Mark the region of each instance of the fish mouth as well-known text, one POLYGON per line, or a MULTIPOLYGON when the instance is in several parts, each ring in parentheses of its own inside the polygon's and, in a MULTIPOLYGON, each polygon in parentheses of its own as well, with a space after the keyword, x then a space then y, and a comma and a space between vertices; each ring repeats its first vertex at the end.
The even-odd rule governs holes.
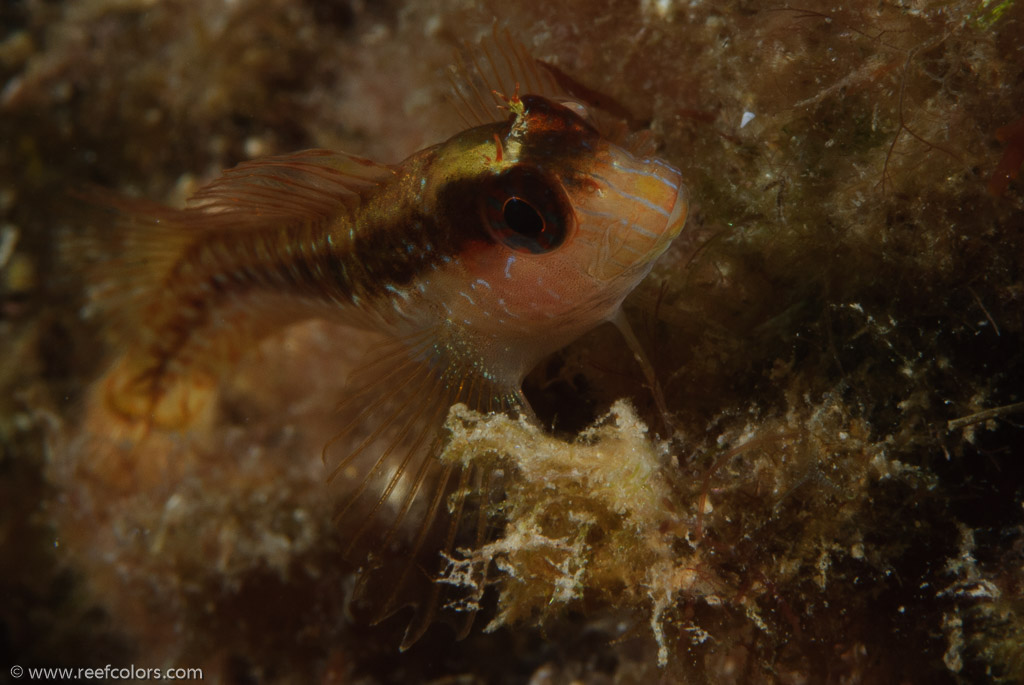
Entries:
POLYGON ((597 251, 597 256, 587 272, 600 280, 619 278, 633 279, 649 270, 653 261, 661 255, 682 229, 687 219, 689 194, 678 169, 658 158, 635 158, 625 150, 610 145, 608 159, 598 161, 586 174, 602 192, 583 196, 575 208, 583 226, 590 220, 589 228, 581 232, 584 241, 597 251))
POLYGON ((689 192, 686 186, 680 181, 673 206, 666 224, 666 229, 663 234, 663 241, 665 248, 682 230, 687 220, 689 205, 689 192))
MULTIPOLYGON (((673 240, 680 234, 685 225, 688 215, 690 194, 686 186, 682 181, 680 172, 672 167, 668 167, 674 172, 671 180, 676 187, 676 191, 663 230, 651 248, 649 254, 649 259, 653 260, 662 254, 673 240)), ((668 182, 668 178, 663 179, 668 182)))
POLYGON ((626 232, 623 238, 624 243, 633 250, 635 255, 642 255, 639 261, 649 261, 658 257, 681 231, 687 219, 689 194, 680 171, 663 160, 655 158, 633 158, 627 151, 622 151, 617 163, 619 187, 623 185, 622 180, 628 177, 632 182, 628 189, 628 197, 635 212, 638 207, 646 216, 646 221, 635 221, 633 231, 626 232), (657 217, 661 219, 657 222, 651 221, 657 217))

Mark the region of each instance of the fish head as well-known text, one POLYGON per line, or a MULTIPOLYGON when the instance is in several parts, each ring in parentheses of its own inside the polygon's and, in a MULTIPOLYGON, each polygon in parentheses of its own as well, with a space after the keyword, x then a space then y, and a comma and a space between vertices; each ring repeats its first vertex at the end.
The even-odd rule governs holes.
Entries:
POLYGON ((508 100, 512 113, 507 121, 471 129, 436 148, 437 188, 435 214, 445 222, 457 248, 457 258, 444 287, 452 296, 445 308, 450 319, 515 342, 509 345, 537 349, 536 359, 614 316, 626 296, 639 284, 684 225, 689 202, 679 171, 660 159, 639 157, 601 136, 578 105, 559 103, 542 96, 526 95, 508 100))

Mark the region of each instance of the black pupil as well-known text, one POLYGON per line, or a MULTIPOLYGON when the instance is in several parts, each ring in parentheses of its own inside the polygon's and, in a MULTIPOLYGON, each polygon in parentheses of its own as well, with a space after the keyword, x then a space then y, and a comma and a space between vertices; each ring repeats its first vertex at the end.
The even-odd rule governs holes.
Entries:
POLYGON ((485 181, 477 195, 481 217, 491 238, 504 246, 519 252, 542 254, 554 251, 565 243, 574 227, 570 206, 557 180, 548 177, 538 170, 524 165, 517 165, 485 181))
POLYGON ((537 238, 544 232, 545 224, 543 217, 530 203, 518 197, 511 197, 503 205, 503 216, 508 228, 517 233, 526 237, 537 238))

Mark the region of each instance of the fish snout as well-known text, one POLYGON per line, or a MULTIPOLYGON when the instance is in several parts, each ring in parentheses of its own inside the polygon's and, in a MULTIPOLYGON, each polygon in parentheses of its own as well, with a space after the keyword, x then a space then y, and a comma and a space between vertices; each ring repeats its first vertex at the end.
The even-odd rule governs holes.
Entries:
POLYGON ((621 148, 612 147, 608 158, 590 175, 600 192, 591 194, 592 200, 576 208, 583 233, 598 249, 598 257, 591 274, 605 280, 638 271, 646 273, 651 263, 664 252, 684 226, 688 209, 688 192, 677 169, 657 158, 637 159, 621 148))

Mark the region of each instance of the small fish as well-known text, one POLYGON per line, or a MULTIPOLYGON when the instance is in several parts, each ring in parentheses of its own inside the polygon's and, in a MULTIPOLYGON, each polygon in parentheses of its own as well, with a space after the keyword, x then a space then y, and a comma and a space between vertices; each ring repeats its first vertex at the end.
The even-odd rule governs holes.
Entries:
POLYGON ((373 539, 376 585, 389 588, 382 617, 411 602, 421 605, 402 647, 416 640, 431 621, 440 588, 431 575, 464 527, 481 540, 485 517, 462 516, 470 497, 482 500, 497 487, 494 474, 474 473, 436 458, 445 438, 440 428, 454 402, 483 411, 532 413, 521 391, 522 378, 542 359, 603 322, 617 323, 642 363, 646 361, 621 312, 622 303, 684 226, 688 198, 678 169, 604 135, 586 105, 564 96, 517 44, 497 40, 462 74, 457 107, 468 129, 393 166, 338 152, 310 150, 243 163, 198 191, 181 211, 142 201, 110 200, 120 215, 120 255, 105 269, 105 281, 116 294, 99 302, 115 319, 121 355, 101 380, 103 401, 120 416, 158 430, 186 430, 210 404, 220 379, 243 352, 267 334, 314 316, 385 334, 391 341, 343 390, 347 424, 324 451, 334 483, 345 493, 336 518, 351 549, 362 539, 373 539), (394 566, 379 562, 392 548, 427 561, 394 566), (419 582, 428 598, 403 589, 419 582), (347 446, 340 458, 333 456, 334 444, 347 446))

